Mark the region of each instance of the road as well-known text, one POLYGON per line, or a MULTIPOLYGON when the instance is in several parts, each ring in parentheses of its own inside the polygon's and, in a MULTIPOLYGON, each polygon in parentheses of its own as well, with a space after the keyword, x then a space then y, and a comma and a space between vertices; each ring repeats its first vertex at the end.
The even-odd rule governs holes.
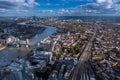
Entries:
POLYGON ((75 68, 73 73, 72 76, 71 80, 95 80, 95 77, 90 66, 88 62, 89 57, 90 59, 91 54, 91 50, 93 43, 92 43, 95 38, 97 31, 96 26, 94 32, 94 33, 90 40, 83 51, 82 55, 80 56, 79 61, 75 68))
POLYGON ((59 35, 53 44, 52 48, 52 52, 53 52, 56 44, 60 38, 62 36, 59 35))

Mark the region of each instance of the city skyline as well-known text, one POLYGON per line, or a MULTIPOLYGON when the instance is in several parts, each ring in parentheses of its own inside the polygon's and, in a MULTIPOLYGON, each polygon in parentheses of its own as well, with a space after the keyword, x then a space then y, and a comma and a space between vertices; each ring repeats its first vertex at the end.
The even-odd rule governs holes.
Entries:
POLYGON ((120 10, 120 0, 73 0, 75 1, 71 0, 43 0, 45 1, 41 0, 0 0, 0 16, 35 16, 33 15, 38 16, 119 16, 120 10))
POLYGON ((120 80, 120 14, 119 16, 120 8, 120 0, 62 0, 0 0, 0 80, 120 80))

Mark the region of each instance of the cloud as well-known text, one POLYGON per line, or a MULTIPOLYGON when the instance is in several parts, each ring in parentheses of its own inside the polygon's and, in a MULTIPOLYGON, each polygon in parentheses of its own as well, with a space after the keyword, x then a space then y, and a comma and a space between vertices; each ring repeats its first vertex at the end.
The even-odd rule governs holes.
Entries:
POLYGON ((88 15, 120 15, 119 12, 120 14, 120 0, 56 0, 54 1, 50 0, 46 0, 42 2, 42 0, 40 4, 39 5, 40 0, 37 3, 36 0, 0 0, 0 13, 5 13, 6 15, 8 14, 12 15, 16 14, 23 15, 42 15, 40 14, 45 15, 71 15, 75 16, 88 15), (36 6, 40 6, 41 7, 33 8, 36 6))
POLYGON ((17 6, 17 5, 7 1, 0 1, 0 8, 7 9, 13 8, 13 7, 17 6))
POLYGON ((88 15, 118 15, 116 14, 120 13, 120 5, 119 4, 115 4, 113 1, 112 6, 110 4, 108 7, 108 4, 104 4, 104 2, 102 0, 101 2, 97 3, 99 2, 95 3, 97 2, 91 3, 87 3, 89 4, 82 5, 72 8, 68 9, 69 13, 70 14, 75 16, 88 15), (103 4, 101 3, 102 1, 103 3, 103 4))
POLYGON ((6 9, 0 8, 0 13, 3 13, 7 11, 6 9))
POLYGON ((63 9, 59 9, 57 12, 57 14, 61 14, 59 15, 66 14, 70 14, 71 13, 69 9, 67 9, 61 8, 63 9))
POLYGON ((67 13, 70 11, 67 9, 61 8, 63 9, 59 9, 60 12, 67 13))
POLYGON ((36 0, 27 0, 26 4, 24 1, 24 5, 27 7, 30 7, 39 6, 40 4, 36 2, 34 1, 36 0))
POLYGON ((113 0, 99 0, 95 1, 99 4, 103 4, 106 5, 106 8, 112 8, 113 2, 113 0))
POLYGON ((32 9, 36 6, 37 6, 41 5, 34 0, 0 0, 0 15, 14 16, 12 15, 16 16, 14 15, 21 15, 19 16, 26 15, 31 15, 31 13, 29 11, 33 12, 30 10, 32 9))
POLYGON ((58 4, 46 3, 47 4, 43 4, 41 5, 50 6, 63 6, 65 4, 58 4))
POLYGON ((68 9, 70 13, 68 13, 75 16, 86 15, 112 15, 117 16, 115 15, 120 15, 119 12, 120 14, 120 0, 94 0, 94 2, 90 3, 83 4, 75 7, 74 8, 70 8, 68 9))
POLYGON ((46 3, 46 6, 51 6, 53 4, 49 3, 46 3))
POLYGON ((39 3, 35 2, 35 0, 0 0, 0 8, 8 9, 15 8, 20 8, 29 7, 33 7, 37 5, 38 7, 39 3))
POLYGON ((48 13, 54 13, 54 10, 38 10, 39 13, 45 13, 43 14, 48 13))
MULTIPOLYGON (((58 11, 59 14, 66 15, 80 16, 83 15, 115 15, 119 14, 120 16, 119 12, 120 14, 120 0, 74 0, 75 1, 82 1, 80 2, 84 1, 89 2, 91 3, 82 4, 78 6, 72 8, 66 9, 62 9, 58 11)), ((68 0, 68 1, 72 1, 72 0, 68 0)), ((62 0, 65 1, 67 0, 62 0)))
POLYGON ((97 3, 101 3, 106 2, 106 0, 97 0, 97 3))

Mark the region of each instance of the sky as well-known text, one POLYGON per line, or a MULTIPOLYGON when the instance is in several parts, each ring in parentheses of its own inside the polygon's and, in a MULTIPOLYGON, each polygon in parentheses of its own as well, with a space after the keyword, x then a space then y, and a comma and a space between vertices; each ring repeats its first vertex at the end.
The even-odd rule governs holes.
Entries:
POLYGON ((0 0, 0 16, 120 16, 120 0, 0 0))

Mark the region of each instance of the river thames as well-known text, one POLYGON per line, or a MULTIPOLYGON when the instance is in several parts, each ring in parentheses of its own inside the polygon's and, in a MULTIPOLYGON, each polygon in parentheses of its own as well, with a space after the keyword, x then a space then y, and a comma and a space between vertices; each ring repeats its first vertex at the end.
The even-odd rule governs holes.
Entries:
MULTIPOLYGON (((29 54, 30 49, 28 49, 24 47, 17 48, 11 47, 13 48, 5 48, 5 49, 0 51, 0 66, 3 67, 10 64, 12 60, 16 59, 17 57, 21 57, 21 58, 27 55, 28 52, 29 54)), ((47 26, 45 26, 46 28, 43 32, 42 34, 36 34, 35 36, 30 39, 30 45, 33 46, 37 44, 37 42, 38 42, 43 39, 55 33, 57 30, 55 27, 47 26)))

